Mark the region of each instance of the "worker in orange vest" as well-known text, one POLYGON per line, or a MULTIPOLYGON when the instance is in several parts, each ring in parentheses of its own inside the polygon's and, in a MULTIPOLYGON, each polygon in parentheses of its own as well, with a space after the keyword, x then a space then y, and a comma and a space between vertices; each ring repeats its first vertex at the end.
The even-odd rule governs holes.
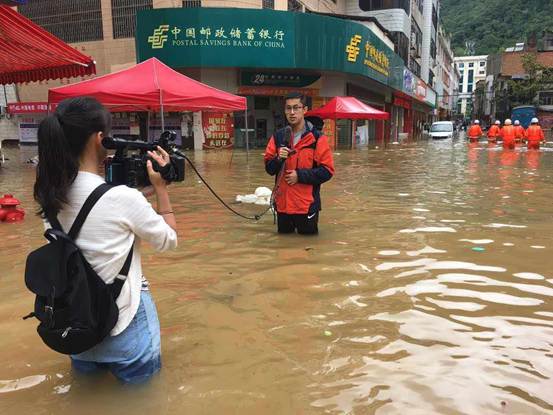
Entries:
POLYGON ((515 128, 512 124, 512 120, 506 118, 504 127, 500 130, 500 136, 503 141, 503 149, 514 149, 516 142, 516 133, 515 128))
POLYGON ((528 149, 535 149, 539 150, 541 141, 545 143, 545 137, 543 131, 539 125, 539 121, 536 117, 531 120, 531 126, 527 130, 525 135, 527 142, 528 149))
POLYGON ((525 136, 525 131, 524 127, 520 125, 520 121, 518 120, 516 120, 514 121, 515 129, 516 143, 521 143, 525 136))
POLYGON ((500 126, 501 124, 499 120, 497 120, 494 125, 492 125, 488 131, 488 142, 490 142, 495 143, 500 135, 501 128, 500 126))
POLYGON ((478 142, 480 138, 483 134, 482 129, 481 129, 479 120, 475 120, 473 124, 469 129, 467 133, 470 142, 478 142))

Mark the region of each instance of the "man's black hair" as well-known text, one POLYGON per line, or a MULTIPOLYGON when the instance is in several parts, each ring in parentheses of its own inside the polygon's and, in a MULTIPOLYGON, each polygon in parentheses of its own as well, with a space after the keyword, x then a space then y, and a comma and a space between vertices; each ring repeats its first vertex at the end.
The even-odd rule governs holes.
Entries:
POLYGON ((285 103, 287 100, 294 99, 299 99, 303 106, 307 106, 307 97, 303 94, 299 92, 294 92, 287 94, 285 97, 285 103))

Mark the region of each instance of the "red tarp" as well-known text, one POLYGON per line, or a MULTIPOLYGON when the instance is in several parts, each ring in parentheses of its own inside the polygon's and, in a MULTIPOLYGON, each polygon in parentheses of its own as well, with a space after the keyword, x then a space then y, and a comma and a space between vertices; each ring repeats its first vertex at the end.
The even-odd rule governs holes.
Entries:
POLYGON ((185 76, 167 66, 155 58, 151 58, 128 69, 106 75, 74 84, 55 88, 49 90, 49 103, 58 103, 64 99, 77 96, 90 96, 94 97, 107 107, 115 111, 159 111, 162 103, 164 112, 173 111, 200 111, 207 110, 224 111, 247 110, 246 98, 228 93, 206 85, 185 76))
POLYGON ((0 84, 6 84, 75 77, 95 74, 96 70, 94 60, 84 55, 43 29, 8 6, 0 5, 0 84))
POLYGON ((385 120, 389 119, 389 113, 378 110, 352 97, 335 97, 321 108, 315 109, 307 112, 306 116, 316 116, 325 119, 370 119, 385 120))

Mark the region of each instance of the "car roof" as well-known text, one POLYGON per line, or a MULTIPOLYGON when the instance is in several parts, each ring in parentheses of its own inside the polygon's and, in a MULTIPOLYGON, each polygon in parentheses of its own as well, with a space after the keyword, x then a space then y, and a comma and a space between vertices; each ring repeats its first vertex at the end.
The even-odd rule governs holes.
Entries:
POLYGON ((452 121, 437 121, 439 122, 435 122, 432 124, 453 124, 452 121))

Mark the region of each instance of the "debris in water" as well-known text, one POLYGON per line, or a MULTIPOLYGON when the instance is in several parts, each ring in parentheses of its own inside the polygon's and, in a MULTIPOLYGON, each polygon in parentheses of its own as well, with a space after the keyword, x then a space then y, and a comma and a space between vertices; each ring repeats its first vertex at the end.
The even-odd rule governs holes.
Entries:
POLYGON ((473 247, 472 250, 477 252, 481 252, 485 251, 485 248, 483 247, 473 247))
POLYGON ((332 336, 332 332, 328 330, 325 330, 324 333, 325 336, 332 336))

